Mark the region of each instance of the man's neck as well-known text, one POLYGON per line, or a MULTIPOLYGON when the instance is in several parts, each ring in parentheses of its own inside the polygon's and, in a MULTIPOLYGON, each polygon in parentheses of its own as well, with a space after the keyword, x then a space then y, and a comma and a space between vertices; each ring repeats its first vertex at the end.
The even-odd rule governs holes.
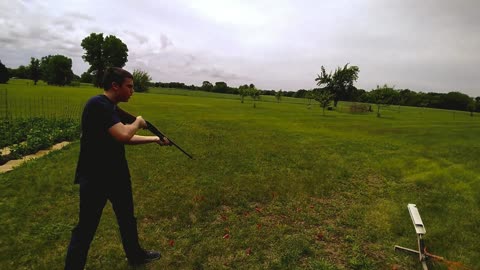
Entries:
POLYGON ((117 104, 119 103, 119 100, 118 102, 113 92, 111 91, 104 91, 104 94, 112 103, 117 104))

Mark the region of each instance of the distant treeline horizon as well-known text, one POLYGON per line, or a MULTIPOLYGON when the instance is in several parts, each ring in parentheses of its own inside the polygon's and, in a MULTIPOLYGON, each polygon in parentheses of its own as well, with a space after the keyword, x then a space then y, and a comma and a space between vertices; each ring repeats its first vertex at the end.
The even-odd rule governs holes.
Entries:
MULTIPOLYGON (((453 91, 446 93, 428 92, 416 91, 408 89, 394 89, 396 93, 393 98, 389 99, 389 105, 395 105, 421 107, 455 110, 475 112, 480 112, 480 96, 473 98, 465 94, 458 91, 453 91)), ((241 89, 252 88, 256 88, 253 83, 241 85, 237 87, 228 86, 226 82, 221 81, 213 83, 204 80, 201 86, 197 86, 193 84, 189 85, 181 82, 150 82, 148 86, 155 87, 182 89, 196 91, 202 91, 238 95, 241 89)), ((311 89, 299 89, 295 91, 288 91, 268 89, 258 89, 261 95, 275 96, 280 91, 282 96, 296 98, 309 98, 309 92, 322 91, 326 88, 313 88, 311 89)), ((344 101, 368 103, 375 103, 368 94, 372 89, 369 91, 350 86, 340 100, 344 101)), ((8 68, 11 78, 27 79, 31 79, 28 69, 29 68, 21 65, 18 69, 8 68)), ((78 85, 79 82, 86 83, 92 83, 93 76, 86 72, 81 75, 71 74, 72 78, 71 85, 78 85)))
MULTIPOLYGON (((452 91, 447 93, 427 92, 418 92, 408 89, 395 89, 397 95, 388 104, 395 105, 419 107, 425 107, 443 109, 467 111, 472 111, 472 101, 476 105, 473 111, 480 112, 480 97, 473 98, 465 94, 458 91, 452 91)), ((151 87, 170 88, 230 94, 239 94, 240 88, 255 88, 254 84, 247 85, 247 84, 236 87, 230 87, 224 82, 217 82, 213 84, 208 81, 204 81, 202 86, 190 85, 179 82, 158 82, 150 83, 151 87)), ((313 88, 311 89, 299 89, 296 91, 268 90, 258 89, 262 95, 267 95, 274 96, 280 91, 282 96, 296 98, 308 98, 308 92, 322 91, 325 88, 313 88)), ((357 88, 353 86, 349 88, 346 95, 340 100, 344 101, 370 103, 374 103, 366 90, 357 88)))

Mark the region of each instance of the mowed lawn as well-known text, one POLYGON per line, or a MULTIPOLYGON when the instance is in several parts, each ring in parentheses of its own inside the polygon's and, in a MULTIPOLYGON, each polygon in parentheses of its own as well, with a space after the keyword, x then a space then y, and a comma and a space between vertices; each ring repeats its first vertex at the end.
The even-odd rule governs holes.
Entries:
MULTIPOLYGON (((191 160, 173 147, 161 147, 156 145, 126 146, 132 177, 135 207, 141 241, 144 247, 162 251, 162 258, 144 269, 421 269, 417 257, 393 251, 394 244, 417 249, 416 235, 407 209, 408 202, 416 204, 426 227, 426 245, 429 252, 480 270, 480 114, 470 118, 469 113, 395 106, 382 109, 382 118, 377 118, 375 113, 357 114, 348 113, 348 103, 341 103, 340 111, 327 111, 325 117, 316 103, 309 110, 304 99, 283 98, 278 104, 273 97, 263 97, 254 109, 250 97, 242 105, 238 97, 179 90, 153 89, 151 93, 135 93, 128 104, 119 104, 125 109, 150 121, 195 158, 191 160)), ((79 148, 77 141, 63 149, 28 163, 10 172, 0 175, 0 269, 62 269, 71 230, 77 222, 78 208, 78 186, 72 184, 79 148)), ((111 207, 108 203, 89 253, 87 269, 129 269, 125 259, 115 218, 111 207)), ((8 90, 9 99, 20 99, 35 96, 54 97, 69 97, 65 104, 80 104, 100 91, 89 86, 75 87, 32 86, 14 82, 0 87, 8 90)), ((447 269, 443 263, 432 263, 432 269, 447 269)))

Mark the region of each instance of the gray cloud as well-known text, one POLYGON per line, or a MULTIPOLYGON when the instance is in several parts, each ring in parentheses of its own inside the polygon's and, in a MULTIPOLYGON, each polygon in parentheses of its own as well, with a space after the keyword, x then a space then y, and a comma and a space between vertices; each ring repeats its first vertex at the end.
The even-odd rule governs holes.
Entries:
POLYGON ((135 32, 129 31, 123 31, 128 35, 134 37, 140 44, 144 44, 148 42, 149 40, 148 36, 142 35, 135 32))
POLYGON ((193 70, 190 72, 190 76, 191 75, 199 77, 206 77, 216 79, 222 81, 237 81, 242 80, 247 81, 250 79, 247 77, 239 76, 239 75, 225 71, 225 70, 213 67, 209 68, 202 68, 197 70, 193 70))
MULTIPOLYGON (((445 0, 371 0, 349 1, 304 0, 295 2, 264 0, 248 2, 233 0, 228 2, 183 0, 173 1, 161 0, 155 1, 137 0, 135 8, 119 20, 118 13, 99 13, 112 4, 107 0, 99 2, 97 7, 81 1, 68 3, 58 0, 34 1, 0 1, 0 59, 7 65, 26 64, 30 56, 40 57, 49 54, 62 54, 73 59, 75 73, 81 74, 89 67, 81 58, 83 51, 80 45, 82 39, 93 32, 116 36, 126 43, 129 49, 128 69, 140 68, 150 73, 154 81, 180 81, 190 84, 201 84, 202 80, 223 81, 230 85, 253 83, 261 88, 290 90, 315 88, 314 80, 322 65, 331 70, 348 62, 361 68, 357 87, 368 90, 385 83, 418 91, 436 91, 443 92, 457 90, 475 96, 480 96, 480 76, 477 76, 476 66, 480 61, 480 37, 478 33, 480 1, 472 0, 449 1, 445 0)), ((115 4, 126 4, 120 1, 115 4)))
POLYGON ((95 18, 89 15, 81 13, 82 12, 71 11, 73 12, 67 12, 66 11, 65 16, 71 19, 76 21, 81 20, 89 22, 95 22, 95 18))
POLYGON ((165 49, 169 46, 172 46, 173 45, 172 41, 165 35, 163 33, 160 37, 161 44, 161 48, 164 49, 165 49))

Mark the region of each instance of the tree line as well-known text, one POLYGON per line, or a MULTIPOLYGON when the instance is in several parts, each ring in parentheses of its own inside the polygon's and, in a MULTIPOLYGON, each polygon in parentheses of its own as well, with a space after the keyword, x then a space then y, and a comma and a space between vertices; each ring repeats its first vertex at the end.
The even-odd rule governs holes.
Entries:
MULTIPOLYGON (((104 37, 102 33, 92 33, 81 41, 81 45, 85 51, 81 59, 90 64, 89 69, 80 76, 74 74, 72 70, 72 59, 62 55, 50 55, 37 59, 32 57, 30 63, 26 66, 22 65, 15 69, 7 68, 0 62, 0 83, 6 83, 10 78, 33 79, 35 86, 40 79, 51 85, 57 85, 61 86, 70 85, 78 85, 82 82, 87 83, 91 83, 95 86, 101 88, 104 72, 109 67, 124 67, 128 57, 128 46, 115 36, 111 35, 104 37)), ((147 72, 135 69, 133 73, 135 88, 138 91, 146 91, 151 80, 147 72)))
POLYGON ((321 69, 321 73, 315 78, 318 88, 308 89, 300 89, 296 91, 268 90, 261 90, 256 88, 254 84, 245 84, 238 87, 230 87, 224 82, 216 82, 213 84, 208 81, 204 81, 201 86, 189 85, 179 82, 171 82, 165 83, 159 82, 151 83, 151 86, 157 87, 204 91, 240 95, 242 103, 244 96, 251 95, 246 93, 246 89, 254 89, 261 95, 268 95, 275 96, 278 102, 282 96, 297 98, 304 98, 319 101, 321 107, 329 107, 331 100, 336 108, 338 101, 358 102, 388 105, 397 105, 419 107, 424 107, 475 112, 480 112, 480 97, 473 98, 460 92, 456 91, 445 93, 427 92, 418 92, 408 89, 396 89, 392 86, 385 84, 369 91, 362 89, 358 89, 354 86, 354 82, 358 79, 358 74, 360 70, 358 66, 351 66, 347 63, 344 67, 337 67, 335 71, 328 73, 322 65, 321 69))
POLYGON ((35 86, 40 79, 51 85, 57 85, 62 86, 70 84, 75 77, 74 73, 72 71, 72 60, 66 56, 60 55, 50 55, 37 59, 32 57, 28 66, 21 65, 17 69, 7 68, 0 62, 0 83, 6 83, 10 77, 24 79, 30 79, 34 82, 35 86))

